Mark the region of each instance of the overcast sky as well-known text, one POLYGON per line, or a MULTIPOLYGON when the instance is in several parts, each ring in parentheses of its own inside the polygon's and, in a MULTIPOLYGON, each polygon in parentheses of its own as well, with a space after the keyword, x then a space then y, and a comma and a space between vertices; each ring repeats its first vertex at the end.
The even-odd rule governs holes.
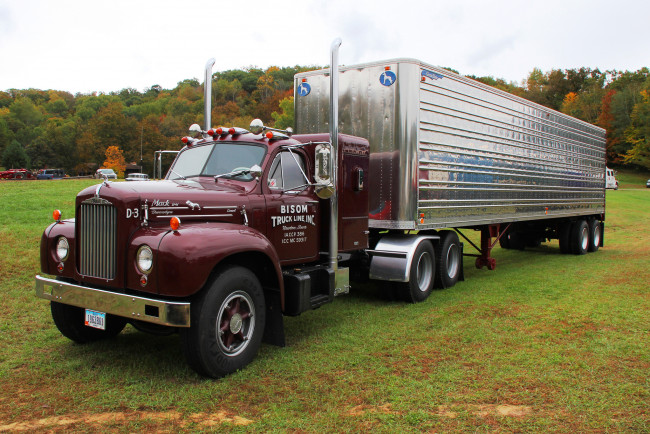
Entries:
POLYGON ((602 69, 634 70, 650 65, 650 1, 646 0, 521 0, 415 0, 322 0, 318 1, 264 0, 207 1, 125 0, 0 0, 0 90, 35 88, 87 93, 92 91, 109 92, 129 88, 143 90, 157 84, 170 89, 184 79, 197 78, 202 81, 204 65, 210 57, 218 58, 213 71, 255 66, 326 65, 329 61, 329 48, 333 38, 342 37, 340 63, 348 65, 398 57, 415 58, 434 65, 454 68, 464 75, 488 75, 520 83, 535 66, 545 71, 585 66, 602 69))

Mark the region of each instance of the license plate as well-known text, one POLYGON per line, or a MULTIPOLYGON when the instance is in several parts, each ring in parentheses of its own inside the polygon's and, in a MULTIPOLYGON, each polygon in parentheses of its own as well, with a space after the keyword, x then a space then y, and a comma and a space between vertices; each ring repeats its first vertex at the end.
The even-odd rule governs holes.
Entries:
POLYGON ((85 325, 91 327, 103 330, 105 330, 106 318, 106 313, 85 309, 85 325))

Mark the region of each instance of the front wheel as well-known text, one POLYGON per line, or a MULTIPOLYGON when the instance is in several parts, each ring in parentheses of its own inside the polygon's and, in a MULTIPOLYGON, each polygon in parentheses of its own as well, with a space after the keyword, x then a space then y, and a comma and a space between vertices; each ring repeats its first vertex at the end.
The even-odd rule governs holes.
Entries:
POLYGON ((255 275, 248 269, 236 265, 221 270, 191 307, 191 327, 181 330, 182 347, 188 364, 201 375, 218 378, 234 372, 249 364, 255 357, 260 347, 265 325, 265 303, 261 285, 255 275))
POLYGON ((110 314, 106 314, 105 330, 90 327, 85 325, 85 310, 79 307, 53 302, 50 303, 52 317, 56 326, 62 335, 73 341, 81 344, 114 337, 120 333, 126 325, 126 319, 110 314))

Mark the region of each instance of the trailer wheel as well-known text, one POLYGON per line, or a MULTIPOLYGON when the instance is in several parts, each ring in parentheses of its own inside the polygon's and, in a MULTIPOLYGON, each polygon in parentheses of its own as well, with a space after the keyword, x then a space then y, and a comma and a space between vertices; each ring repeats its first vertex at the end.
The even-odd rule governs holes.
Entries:
POLYGON ((570 239, 572 223, 569 221, 560 223, 558 230, 558 235, 559 245, 561 253, 566 254, 571 253, 570 239))
POLYGON ((588 252, 594 252, 598 250, 600 245, 601 237, 601 226, 600 221, 594 219, 589 221, 589 243, 588 252))
POLYGON ((256 276, 248 269, 238 266, 229 266, 220 271, 191 307, 191 327, 181 329, 181 339, 183 351, 189 365, 201 375, 216 378, 222 377, 244 367, 252 361, 258 352, 263 335, 265 322, 265 303, 262 288, 256 276))
POLYGON ((458 280, 460 272, 462 259, 460 245, 458 236, 455 231, 448 230, 439 232, 440 237, 440 241, 435 247, 435 259, 436 263, 435 284, 435 288, 448 288, 454 286, 458 280))
POLYGON ((435 259, 434 250, 430 241, 424 240, 418 245, 413 256, 410 268, 410 274, 409 281, 401 284, 401 291, 407 301, 413 303, 420 302, 426 300, 432 291, 435 277, 435 259))
POLYGON ((587 253, 589 245, 589 230, 587 222, 584 220, 579 220, 574 222, 571 229, 571 234, 570 241, 571 251, 573 254, 580 255, 587 253))
POLYGON ((111 338, 117 336, 124 328, 127 322, 125 318, 109 314, 106 315, 106 329, 102 330, 90 327, 85 325, 85 309, 78 307, 55 302, 51 302, 50 305, 52 317, 56 326, 62 335, 73 341, 81 344, 111 338))

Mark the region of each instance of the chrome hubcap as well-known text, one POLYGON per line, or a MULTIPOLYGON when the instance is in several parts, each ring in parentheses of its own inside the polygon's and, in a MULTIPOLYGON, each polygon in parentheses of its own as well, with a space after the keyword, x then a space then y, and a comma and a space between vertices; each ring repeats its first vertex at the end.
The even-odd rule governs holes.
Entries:
POLYGON ((418 289, 423 292, 427 291, 430 286, 433 274, 433 269, 432 258, 428 252, 424 252, 418 259, 417 270, 417 275, 418 289))
POLYGON ((448 277, 453 278, 458 273, 459 265, 459 247, 455 244, 451 244, 447 252, 447 273, 448 277))
POLYGON ((216 324, 217 334, 217 341, 222 352, 228 356, 235 356, 244 351, 253 335, 255 323, 254 320, 254 304, 250 296, 246 293, 242 291, 235 291, 228 296, 221 305, 219 311, 216 324))

